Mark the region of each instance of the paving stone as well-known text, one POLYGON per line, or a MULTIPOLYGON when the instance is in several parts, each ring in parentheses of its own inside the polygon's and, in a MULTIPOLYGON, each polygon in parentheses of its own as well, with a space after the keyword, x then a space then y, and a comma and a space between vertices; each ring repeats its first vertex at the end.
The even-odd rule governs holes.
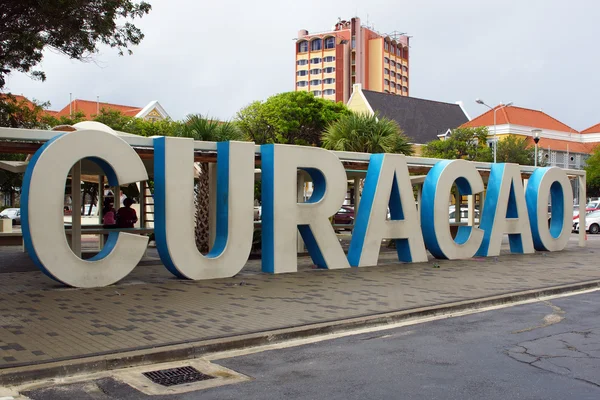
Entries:
MULTIPOLYGON (((62 286, 31 267, 31 262, 25 253, 0 247, 0 369, 19 364, 32 364, 62 359, 133 350, 242 334, 402 310, 557 285, 600 279, 600 270, 597 266, 600 240, 589 240, 587 248, 578 248, 572 240, 565 251, 556 253, 539 253, 532 255, 509 255, 505 249, 501 257, 453 261, 436 260, 440 268, 432 269, 432 262, 413 264, 398 263, 395 252, 382 252, 379 267, 333 270, 313 269, 310 257, 299 258, 299 273, 268 275, 260 272, 260 260, 251 260, 235 278, 193 282, 174 279, 152 251, 128 277, 112 287, 89 289, 73 289, 62 286)), ((579 337, 569 338, 575 342, 579 337)))

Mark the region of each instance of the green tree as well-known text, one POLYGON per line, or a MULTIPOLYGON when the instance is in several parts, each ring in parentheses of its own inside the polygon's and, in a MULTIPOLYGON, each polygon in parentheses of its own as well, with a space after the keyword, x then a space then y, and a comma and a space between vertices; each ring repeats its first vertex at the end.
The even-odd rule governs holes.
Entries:
POLYGON ((600 195, 600 146, 596 146, 590 157, 586 161, 585 172, 586 170, 586 185, 587 195, 595 197, 600 195))
MULTIPOLYGON (((20 100, 11 94, 4 94, 0 96, 0 126, 4 127, 33 129, 38 128, 45 128, 44 124, 40 122, 44 107, 47 103, 29 102, 23 99, 20 100)), ((19 192, 22 185, 22 174, 14 173, 0 169, 0 191, 8 196, 10 205, 15 207, 15 202, 16 196, 19 192)), ((11 161, 24 161, 26 157, 22 154, 16 154, 0 152, 0 160, 11 161)))
POLYGON ((130 46, 139 44, 144 36, 140 29, 130 22, 137 18, 141 18, 151 10, 150 3, 127 0, 67 0, 55 1, 19 0, 17 1, 3 1, 0 16, 0 89, 4 87, 6 75, 13 71, 28 73, 35 79, 45 80, 45 73, 40 70, 33 70, 43 59, 44 49, 49 48, 76 60, 87 61, 94 54, 98 52, 98 45, 107 45, 118 50, 119 54, 131 53, 130 46))
POLYGON ((506 163, 514 163, 522 165, 534 165, 535 161, 535 151, 534 147, 527 143, 527 138, 510 135, 498 141, 497 148, 497 162, 506 163))
POLYGON ((82 112, 75 112, 70 116, 64 116, 56 117, 52 115, 42 115, 40 118, 40 122, 44 125, 50 128, 55 128, 53 127, 64 125, 73 125, 79 122, 86 120, 86 115, 82 112))
POLYGON ((183 122, 174 121, 167 119, 152 121, 134 117, 126 116, 119 111, 106 109, 103 108, 100 112, 94 119, 94 121, 100 122, 110 127, 114 130, 147 137, 156 136, 181 136, 181 132, 184 126, 183 122))
MULTIPOLYGON (((193 138, 194 140, 207 141, 215 141, 242 140, 242 134, 236 125, 231 122, 223 122, 198 115, 189 115, 186 119, 183 125, 183 129, 179 132, 179 136, 193 138)), ((208 231, 209 217, 208 213, 209 207, 209 168, 207 162, 201 162, 199 165, 199 178, 195 188, 195 222, 196 220, 195 233, 196 245, 200 251, 205 252, 209 251, 209 235, 208 231)))
POLYGON ((277 143, 319 146, 321 142, 321 136, 325 128, 332 122, 351 112, 341 103, 337 103, 317 97, 307 92, 286 92, 269 97, 265 102, 254 102, 237 113, 236 123, 246 138, 259 144, 270 143, 277 143))
POLYGON ((485 161, 489 162, 493 160, 493 154, 491 148, 487 145, 488 127, 478 127, 476 128, 459 128, 452 130, 451 134, 444 140, 435 140, 430 142, 423 146, 422 153, 424 157, 447 159, 464 159, 470 161, 485 161))
POLYGON ((409 155, 413 155, 413 150, 412 146, 400 127, 395 121, 384 117, 380 117, 373 115, 354 113, 341 116, 338 120, 331 123, 326 129, 322 136, 322 144, 324 148, 331 150, 360 152, 373 153, 399 153, 409 155))

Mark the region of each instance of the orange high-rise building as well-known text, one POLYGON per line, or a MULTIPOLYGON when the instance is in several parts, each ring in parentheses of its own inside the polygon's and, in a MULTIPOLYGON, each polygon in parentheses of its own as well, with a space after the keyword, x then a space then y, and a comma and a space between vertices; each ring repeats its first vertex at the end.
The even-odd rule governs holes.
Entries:
POLYGON ((358 17, 347 21, 339 20, 332 31, 312 34, 305 30, 300 30, 296 43, 296 76, 295 83, 297 91, 308 91, 322 98, 346 103, 351 95, 353 84, 360 83, 363 89, 406 96, 409 96, 409 37, 403 34, 382 35, 367 26, 362 26, 358 17))

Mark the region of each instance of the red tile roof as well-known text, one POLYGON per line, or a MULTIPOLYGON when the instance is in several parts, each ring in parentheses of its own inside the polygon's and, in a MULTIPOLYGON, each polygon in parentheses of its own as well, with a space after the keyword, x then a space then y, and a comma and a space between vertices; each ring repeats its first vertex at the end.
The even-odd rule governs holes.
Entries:
MULTIPOLYGON (((496 125, 511 124, 525 126, 535 128, 545 129, 564 132, 579 133, 576 130, 541 111, 518 107, 510 106, 496 111, 496 125)), ((494 122, 494 110, 489 110, 483 114, 464 124, 460 127, 470 127, 493 126, 494 122)), ((497 108, 502 106, 497 106, 497 108)))
MULTIPOLYGON (((541 138, 539 144, 539 148, 547 150, 549 149, 553 151, 567 151, 574 153, 590 154, 599 143, 583 143, 571 141, 554 139, 545 138, 541 138)), ((532 137, 527 137, 527 143, 533 146, 534 142, 532 137)))
POLYGON ((582 134, 595 133, 600 133, 600 123, 597 124, 582 131, 581 132, 582 134))
MULTIPOLYGON (((31 110, 35 109, 34 108, 34 103, 24 96, 20 95, 18 95, 10 94, 16 103, 19 104, 23 103, 26 106, 31 110)), ((43 110, 42 113, 51 116, 55 115, 57 113, 56 111, 48 110, 43 110)), ((7 95, 3 94, 0 97, 0 98, 4 98, 8 99, 11 98, 7 95)))
POLYGON ((57 112, 55 116, 59 117, 62 116, 69 116, 71 111, 70 105, 73 113, 82 112, 88 120, 89 119, 98 114, 98 110, 106 109, 109 110, 119 111, 127 116, 135 116, 143 109, 140 107, 122 105, 92 101, 77 99, 68 104, 61 110, 57 112))

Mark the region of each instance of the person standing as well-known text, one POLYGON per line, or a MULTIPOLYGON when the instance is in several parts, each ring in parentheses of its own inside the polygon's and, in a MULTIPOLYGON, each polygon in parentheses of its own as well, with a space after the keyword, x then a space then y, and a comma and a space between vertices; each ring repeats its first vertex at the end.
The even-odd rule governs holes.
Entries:
POLYGON ((130 206, 133 204, 133 200, 127 197, 123 202, 123 206, 117 211, 116 218, 116 223, 118 228, 133 228, 138 219, 136 211, 130 206))

